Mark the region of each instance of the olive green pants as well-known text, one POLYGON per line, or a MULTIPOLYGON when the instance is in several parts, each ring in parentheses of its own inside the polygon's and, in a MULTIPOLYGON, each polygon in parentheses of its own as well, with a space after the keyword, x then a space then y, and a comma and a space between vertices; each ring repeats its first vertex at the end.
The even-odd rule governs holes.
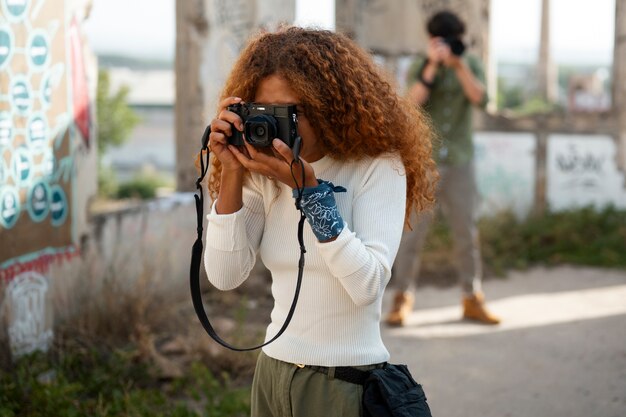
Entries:
MULTIPOLYGON (((252 417, 359 417, 363 415, 362 406, 363 386, 336 379, 333 375, 333 368, 329 368, 329 375, 306 368, 300 368, 296 365, 274 359, 261 352, 258 358, 252 386, 251 411, 252 417)), ((362 370, 368 370, 375 369, 376 365, 355 367, 362 370)))

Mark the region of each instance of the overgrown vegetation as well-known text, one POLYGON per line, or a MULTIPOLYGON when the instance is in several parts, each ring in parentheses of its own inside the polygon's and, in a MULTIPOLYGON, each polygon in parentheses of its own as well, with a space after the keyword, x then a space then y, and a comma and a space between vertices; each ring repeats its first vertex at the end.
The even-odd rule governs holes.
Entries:
MULTIPOLYGON (((111 262, 103 265, 101 256, 88 259, 64 279, 52 281, 51 298, 55 321, 55 342, 47 354, 37 353, 11 361, 6 333, 0 327, 0 416, 40 417, 109 416, 237 417, 249 415, 249 387, 256 357, 256 352, 237 353, 218 349, 201 328, 189 300, 187 287, 172 280, 166 254, 147 245, 140 251, 129 251, 134 242, 128 242, 128 247, 115 247, 111 262)), ((242 333, 242 323, 249 321, 240 296, 229 307, 228 316, 236 320, 217 320, 214 324, 219 331, 235 343, 246 345, 257 343, 262 334, 257 327, 246 325, 247 333, 242 333)))
POLYGON ((557 103, 549 103, 542 99, 534 93, 526 90, 521 85, 515 85, 509 86, 503 79, 499 79, 498 85, 497 106, 498 110, 506 110, 517 116, 522 116, 546 113, 563 109, 557 103))
POLYGON ((127 102, 129 91, 128 86, 122 86, 116 91, 111 91, 111 86, 109 74, 106 70, 99 70, 97 101, 98 143, 98 190, 101 197, 112 199, 150 199, 156 197, 160 188, 172 188, 171 180, 166 179, 148 167, 135 175, 131 180, 120 182, 115 171, 102 162, 102 157, 110 148, 119 146, 127 142, 133 130, 140 121, 139 117, 127 102))
POLYGON ((140 119, 136 113, 127 104, 129 91, 128 86, 122 86, 116 91, 111 91, 111 85, 109 72, 105 70, 99 70, 98 75, 98 82, 96 102, 97 114, 97 132, 98 152, 100 157, 111 147, 119 146, 126 142, 135 126, 139 123, 140 119))
POLYGON ((626 268, 626 210, 620 210, 609 206, 600 211, 590 207, 546 214, 541 216, 530 216, 526 221, 518 221, 511 213, 506 213, 489 220, 482 220, 481 225, 485 262, 495 271, 501 274, 508 268, 523 268, 535 264, 555 265, 564 263, 571 264, 607 267, 626 268))
POLYGON ((602 82, 601 88, 606 94, 610 94, 611 86, 611 76, 610 67, 602 65, 567 65, 559 64, 557 70, 557 85, 559 98, 558 103, 548 103, 537 94, 535 82, 528 82, 536 78, 536 70, 533 65, 520 63, 501 63, 498 70, 498 74, 505 74, 498 77, 497 98, 497 109, 513 116, 524 116, 566 110, 569 91, 571 87, 572 77, 591 76, 595 74, 597 80, 602 82))
POLYGON ((130 181, 125 182, 118 185, 115 194, 116 197, 122 199, 130 198, 149 199, 156 197, 159 189, 165 187, 174 188, 172 183, 152 170, 148 170, 144 169, 133 177, 130 181))
POLYGON ((37 353, 21 358, 9 369, 0 372, 0 415, 6 417, 19 416, 24 417, 73 416, 114 417, 124 416, 151 417, 167 416, 178 417, 224 417, 245 416, 249 414, 249 389, 234 387, 226 374, 217 377, 202 363, 194 363, 186 376, 174 379, 166 384, 159 383, 150 367, 136 360, 132 351, 110 351, 75 346, 62 348, 57 346, 54 354, 37 353))
POLYGON ((111 91, 111 85, 109 72, 101 69, 98 73, 98 83, 96 103, 98 157, 98 183, 99 195, 107 197, 115 197, 118 187, 118 182, 114 171, 102 164, 102 158, 106 151, 112 147, 120 146, 128 140, 132 131, 141 119, 129 106, 127 102, 129 91, 128 86, 122 86, 116 91, 111 91))
MULTIPOLYGON (((482 219, 479 223, 483 261, 487 275, 503 275, 508 269, 521 269, 537 264, 549 265, 570 264, 606 267, 626 268, 626 211, 610 206, 598 211, 590 207, 540 215, 530 215, 526 220, 519 220, 509 211, 496 216, 482 219)), ((438 216, 427 239, 424 256, 424 266, 427 270, 447 274, 453 273, 451 252, 453 241, 448 228, 442 218, 438 216)))

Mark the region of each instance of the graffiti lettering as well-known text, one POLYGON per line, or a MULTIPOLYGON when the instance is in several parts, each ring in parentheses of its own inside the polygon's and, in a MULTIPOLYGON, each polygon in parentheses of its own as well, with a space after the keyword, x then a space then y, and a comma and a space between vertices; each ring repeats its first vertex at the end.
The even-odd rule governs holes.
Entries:
POLYGON ((565 173, 582 174, 595 174, 600 175, 603 171, 603 167, 605 160, 604 156, 597 156, 590 152, 583 154, 579 153, 575 145, 573 144, 569 146, 569 152, 565 154, 556 155, 557 166, 559 170, 565 173))
POLYGON ((11 348, 14 355, 19 356, 39 350, 47 351, 52 339, 52 329, 46 329, 45 312, 45 304, 48 287, 47 279, 42 275, 36 272, 28 271, 16 277, 9 285, 6 292, 11 312, 10 316, 12 320, 9 324, 8 331, 11 348))
POLYGON ((36 271, 42 274, 46 274, 51 265, 57 262, 68 261, 72 259, 76 256, 80 255, 80 251, 75 246, 70 246, 69 248, 52 254, 45 254, 39 255, 36 259, 27 261, 21 261, 17 260, 8 262, 4 264, 0 264, 0 282, 8 282, 17 276, 27 271, 36 271))

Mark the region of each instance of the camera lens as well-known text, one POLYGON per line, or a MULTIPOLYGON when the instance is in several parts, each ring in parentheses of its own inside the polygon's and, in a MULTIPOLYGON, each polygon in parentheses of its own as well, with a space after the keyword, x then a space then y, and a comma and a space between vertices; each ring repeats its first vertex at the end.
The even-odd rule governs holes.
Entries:
POLYGON ((246 122, 244 127, 245 137, 246 141, 256 147, 267 147, 271 145, 272 141, 277 135, 277 121, 273 116, 262 114, 249 118, 246 122))
POLYGON ((466 48, 466 47, 462 40, 458 38, 452 37, 447 37, 449 38, 444 38, 444 40, 449 46, 452 53, 457 56, 461 56, 464 52, 466 48))

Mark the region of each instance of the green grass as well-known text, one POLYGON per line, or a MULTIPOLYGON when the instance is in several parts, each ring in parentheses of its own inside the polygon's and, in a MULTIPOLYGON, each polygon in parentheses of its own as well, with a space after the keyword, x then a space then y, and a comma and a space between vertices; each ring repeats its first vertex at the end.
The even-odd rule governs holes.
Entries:
MULTIPOLYGON (((488 273, 503 275, 508 269, 522 269, 536 264, 549 265, 568 264, 620 268, 626 268, 626 210, 620 210, 609 206, 599 211, 590 207, 546 214, 541 216, 533 215, 524 220, 519 220, 509 211, 493 217, 480 219, 479 225, 483 263, 488 273)), ((428 236, 424 256, 425 263, 434 258, 440 263, 441 254, 450 254, 453 242, 445 222, 438 216, 428 236)))
POLYGON ((606 267, 626 268, 626 210, 619 210, 613 207, 608 207, 600 211, 590 208, 586 208, 546 214, 542 216, 532 216, 522 222, 517 221, 511 214, 504 214, 491 220, 481 221, 481 228, 485 261, 500 270, 515 267, 523 267, 538 263, 547 265, 570 264, 606 267))
POLYGON ((203 364, 193 363, 186 376, 166 383, 155 378, 149 366, 135 361, 131 351, 101 351, 76 349, 70 353, 58 354, 33 354, 21 358, 7 369, 0 370, 0 416, 41 417, 47 416, 64 417, 84 416, 105 417, 121 416, 136 417, 159 417, 163 416, 182 417, 227 417, 249 415, 249 389, 233 387, 227 376, 216 377, 203 364))

